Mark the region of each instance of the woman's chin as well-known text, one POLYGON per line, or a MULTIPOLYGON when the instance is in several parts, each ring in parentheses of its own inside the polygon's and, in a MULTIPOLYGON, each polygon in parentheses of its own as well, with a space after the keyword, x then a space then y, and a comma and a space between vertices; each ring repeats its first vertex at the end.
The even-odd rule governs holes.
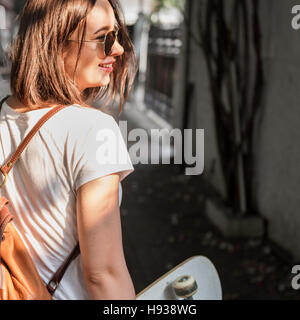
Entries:
POLYGON ((102 81, 100 82, 99 82, 92 84, 91 84, 87 87, 90 88, 105 87, 108 86, 110 81, 102 81))
POLYGON ((110 82, 110 76, 108 75, 104 77, 103 76, 103 80, 102 78, 101 80, 98 84, 97 86, 107 86, 110 82))
POLYGON ((109 85, 110 81, 110 77, 108 76, 104 77, 102 77, 101 80, 96 81, 92 83, 90 83, 84 87, 92 88, 101 87, 109 85))

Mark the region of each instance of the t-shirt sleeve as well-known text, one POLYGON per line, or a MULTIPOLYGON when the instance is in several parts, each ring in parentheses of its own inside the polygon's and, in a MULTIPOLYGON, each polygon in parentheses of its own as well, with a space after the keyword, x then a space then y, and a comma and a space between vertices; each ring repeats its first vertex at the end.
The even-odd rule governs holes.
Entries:
POLYGON ((114 173, 118 173, 120 176, 120 182, 134 170, 125 142, 120 129, 117 123, 112 116, 105 114, 101 114, 94 119, 90 125, 84 127, 89 127, 78 135, 76 140, 73 145, 71 167, 75 192, 77 192, 78 188, 84 184, 95 179, 114 173))

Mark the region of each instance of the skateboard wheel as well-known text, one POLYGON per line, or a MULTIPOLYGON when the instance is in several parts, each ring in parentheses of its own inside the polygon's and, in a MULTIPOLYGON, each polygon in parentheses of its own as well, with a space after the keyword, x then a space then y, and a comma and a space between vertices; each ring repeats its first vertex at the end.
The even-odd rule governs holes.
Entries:
POLYGON ((172 286, 176 295, 179 297, 184 298, 188 298, 192 296, 196 293, 198 288, 196 280, 192 276, 188 275, 184 275, 179 277, 172 283, 172 286))

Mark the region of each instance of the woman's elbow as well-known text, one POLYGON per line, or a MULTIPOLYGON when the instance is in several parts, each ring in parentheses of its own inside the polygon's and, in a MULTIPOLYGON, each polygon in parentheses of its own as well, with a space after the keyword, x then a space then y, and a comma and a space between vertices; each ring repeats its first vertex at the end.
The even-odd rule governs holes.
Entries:
POLYGON ((117 300, 121 299, 122 300, 135 299, 136 295, 134 287, 130 276, 127 268, 121 270, 117 270, 117 268, 108 268, 100 272, 88 272, 84 273, 87 287, 93 299, 102 299, 111 300, 109 299, 117 300))

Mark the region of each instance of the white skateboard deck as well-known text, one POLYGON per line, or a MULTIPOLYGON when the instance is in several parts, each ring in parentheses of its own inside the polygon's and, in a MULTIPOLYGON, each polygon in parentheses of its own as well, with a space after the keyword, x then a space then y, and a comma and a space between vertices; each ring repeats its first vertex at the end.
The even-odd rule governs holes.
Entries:
POLYGON ((172 285, 175 280, 182 276, 192 276, 196 281, 198 289, 191 298, 195 300, 222 300, 222 292, 220 280, 217 272, 214 266, 210 260, 203 256, 195 256, 186 260, 165 274, 150 285, 137 295, 137 300, 184 300, 176 295, 172 285))

